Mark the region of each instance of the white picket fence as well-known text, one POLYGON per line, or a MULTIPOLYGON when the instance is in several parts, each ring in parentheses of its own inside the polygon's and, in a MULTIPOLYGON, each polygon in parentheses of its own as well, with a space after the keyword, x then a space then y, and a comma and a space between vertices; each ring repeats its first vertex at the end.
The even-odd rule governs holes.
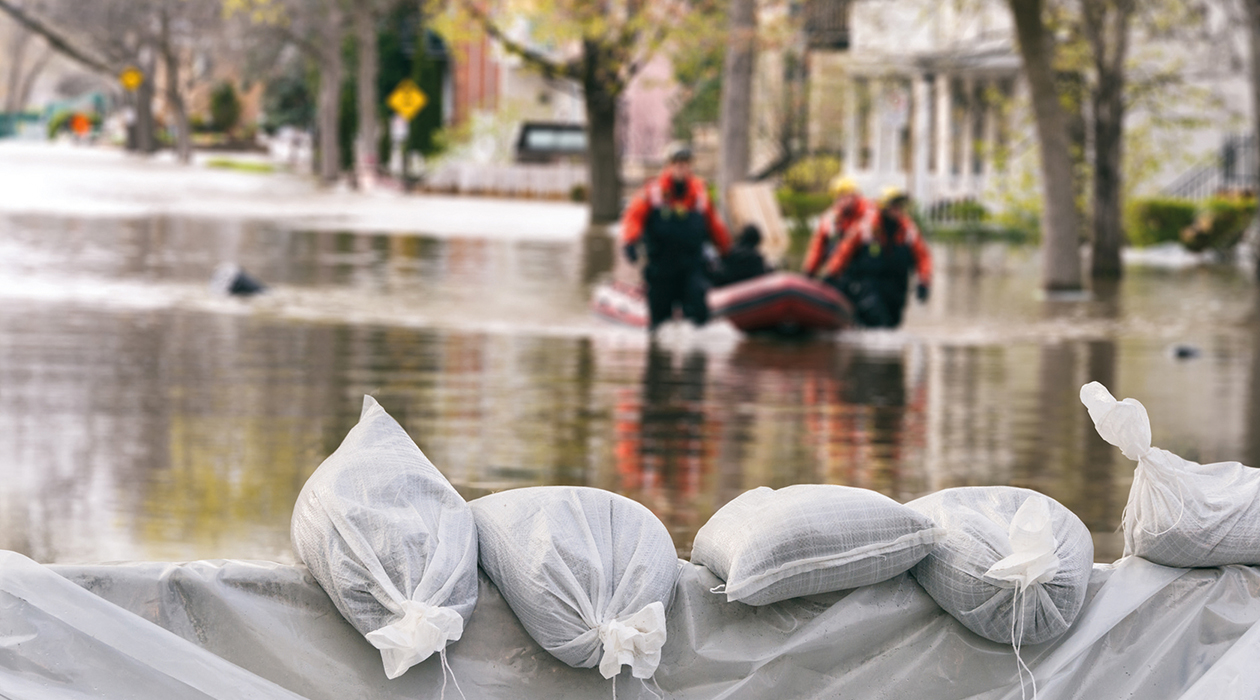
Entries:
POLYGON ((424 188, 430 191, 524 197, 555 198, 568 198, 576 186, 587 187, 588 179, 587 167, 583 164, 500 164, 446 163, 436 167, 424 180, 424 188))

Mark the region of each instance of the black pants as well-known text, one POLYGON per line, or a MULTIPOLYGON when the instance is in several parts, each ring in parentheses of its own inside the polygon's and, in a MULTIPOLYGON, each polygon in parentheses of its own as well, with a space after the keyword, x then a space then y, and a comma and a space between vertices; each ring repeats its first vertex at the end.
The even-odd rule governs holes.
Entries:
POLYGON ((704 325, 708 321, 709 313, 707 294, 709 284, 701 264, 692 266, 668 269, 648 267, 644 274, 650 320, 650 329, 655 329, 662 323, 673 318, 675 306, 681 306, 684 316, 698 326, 704 325))
POLYGON ((846 277, 839 280, 827 280, 852 302, 856 319, 860 325, 873 328, 894 328, 900 325, 907 300, 906 286, 909 280, 881 276, 864 278, 854 277, 846 277))

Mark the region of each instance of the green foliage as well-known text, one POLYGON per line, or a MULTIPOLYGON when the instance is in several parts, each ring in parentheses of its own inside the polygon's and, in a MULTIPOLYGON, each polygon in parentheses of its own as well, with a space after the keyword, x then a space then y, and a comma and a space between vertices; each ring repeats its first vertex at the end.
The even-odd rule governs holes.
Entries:
POLYGON ((315 113, 315 104, 314 75, 307 66, 299 63, 267 83, 264 88, 263 99, 264 120, 262 126, 265 131, 274 134, 280 127, 289 126, 299 129, 309 129, 314 125, 315 113))
POLYGON ((1125 209, 1126 229, 1130 244, 1140 247, 1169 242, 1179 241, 1182 231, 1194 223, 1197 213, 1197 207, 1194 201, 1183 199, 1162 197, 1134 198, 1125 209))
POLYGON ((695 127, 707 124, 716 124, 720 117, 722 77, 725 50, 719 44, 698 49, 683 50, 673 64, 675 78, 683 90, 681 103, 672 120, 673 138, 685 141, 693 141, 695 127))
POLYGON ((788 187, 781 187, 776 192, 776 197, 780 210, 789 222, 790 250, 803 250, 812 232, 812 221, 831 205, 833 198, 826 192, 803 192, 794 190, 788 187))
MULTIPOLYGON (((80 113, 75 111, 61 111, 56 113, 48 120, 47 131, 49 138, 54 138, 59 134, 63 132, 70 133, 72 132, 70 123, 75 114, 80 113)), ((85 115, 88 119, 93 131, 100 129, 101 119, 100 115, 94 112, 86 112, 85 115)))
POLYGON ((1256 196, 1243 194, 1223 193, 1206 200, 1199 208, 1198 213, 1193 225, 1182 230, 1180 240, 1187 249, 1198 252, 1207 249, 1228 250, 1234 247, 1241 239, 1245 231, 1255 217, 1257 209, 1256 196))
POLYGON ((234 85, 229 81, 222 81, 213 88, 210 97, 210 120, 213 130, 223 133, 231 132, 237 125, 240 119, 242 111, 242 105, 234 85))
POLYGON ((275 168, 271 164, 260 162, 236 160, 225 158, 214 158, 206 161, 205 166, 212 168, 233 170, 241 172, 258 173, 269 173, 274 172, 275 168))
POLYGON ((840 172, 841 164, 839 158, 831 155, 813 155, 801 159, 788 168, 784 174, 782 180, 784 187, 792 192, 805 193, 820 193, 827 197, 829 205, 830 197, 828 190, 828 186, 831 180, 840 172))

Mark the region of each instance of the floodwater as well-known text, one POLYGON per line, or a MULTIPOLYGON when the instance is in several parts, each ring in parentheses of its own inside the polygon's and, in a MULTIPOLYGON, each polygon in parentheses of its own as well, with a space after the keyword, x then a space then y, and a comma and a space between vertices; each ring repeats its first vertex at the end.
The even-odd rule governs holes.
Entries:
POLYGON ((0 218, 0 545, 46 563, 231 558, 293 561, 288 532, 291 507, 305 479, 355 425, 364 393, 376 396, 467 499, 520 485, 573 484, 607 488, 644 503, 667 524, 683 557, 697 530, 716 509, 746 489, 817 481, 872 488, 901 501, 953 486, 1007 484, 1043 491, 1072 509, 1094 533, 1099 562, 1121 555, 1120 521, 1134 465, 1098 437, 1076 395, 1084 382, 1100 379, 1118 396, 1139 398, 1150 411, 1156 445, 1198 461, 1236 460, 1260 465, 1260 337, 1251 272, 1234 265, 1131 265, 1122 283, 1072 300, 1039 297, 1037 250, 1003 245, 933 247, 939 276, 929 305, 912 307, 903 329, 788 341, 744 337, 722 322, 702 330, 668 328, 650 345, 643 332, 599 322, 587 310, 591 287, 612 265, 613 246, 605 234, 547 241, 299 231, 273 224, 180 218, 98 219, 12 216, 0 218), (217 263, 236 260, 271 289, 249 301, 218 296, 206 284, 217 263))

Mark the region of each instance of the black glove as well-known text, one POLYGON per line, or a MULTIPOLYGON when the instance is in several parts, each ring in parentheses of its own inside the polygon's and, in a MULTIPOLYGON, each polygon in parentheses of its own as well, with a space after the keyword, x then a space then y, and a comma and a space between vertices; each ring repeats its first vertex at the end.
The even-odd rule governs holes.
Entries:
POLYGON ((916 290, 916 297, 921 302, 925 302, 928 300, 930 293, 930 289, 928 285, 924 283, 918 283, 916 290))
POLYGON ((637 263, 639 255, 637 245, 633 243, 628 243, 623 247, 624 255, 631 264, 637 263))

